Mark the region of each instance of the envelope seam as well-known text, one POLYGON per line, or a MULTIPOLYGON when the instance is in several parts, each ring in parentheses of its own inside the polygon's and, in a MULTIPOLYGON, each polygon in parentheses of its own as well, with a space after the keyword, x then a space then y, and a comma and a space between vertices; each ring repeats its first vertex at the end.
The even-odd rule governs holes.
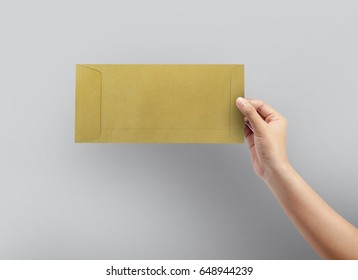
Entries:
POLYGON ((110 130, 108 131, 123 130, 153 130, 151 131, 158 130, 172 130, 177 131, 178 129, 186 131, 185 130, 195 131, 197 130, 204 131, 227 131, 227 129, 196 129, 178 128, 173 129, 163 128, 147 129, 145 128, 107 128, 103 129, 105 131, 110 130))
POLYGON ((99 139, 102 133, 102 74, 99 70, 80 64, 80 66, 91 70, 99 73, 100 79, 100 100, 99 104, 100 110, 100 116, 99 129, 99 133, 97 137, 92 139, 92 141, 95 140, 99 139))
POLYGON ((236 67, 232 67, 230 70, 230 87, 229 104, 230 111, 229 120, 229 137, 232 138, 231 127, 232 111, 232 107, 231 103, 232 97, 232 77, 233 69, 236 67))
POLYGON ((243 70, 243 66, 241 65, 237 65, 231 68, 230 81, 230 115, 229 126, 230 124, 229 133, 229 137, 234 140, 236 139, 233 137, 232 136, 232 129, 231 125, 232 113, 232 103, 231 105, 232 99, 232 85, 233 73, 234 69, 236 69, 238 68, 243 70))

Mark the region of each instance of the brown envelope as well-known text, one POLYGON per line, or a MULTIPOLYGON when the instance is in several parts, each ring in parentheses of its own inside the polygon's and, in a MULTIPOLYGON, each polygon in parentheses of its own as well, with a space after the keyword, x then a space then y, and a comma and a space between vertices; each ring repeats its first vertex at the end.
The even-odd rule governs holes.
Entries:
POLYGON ((242 143, 244 139, 244 128, 243 117, 236 107, 235 102, 236 98, 244 95, 244 65, 236 64, 211 65, 159 64, 138 65, 134 64, 86 64, 76 66, 76 108, 75 141, 96 143, 107 142, 140 143, 242 143))

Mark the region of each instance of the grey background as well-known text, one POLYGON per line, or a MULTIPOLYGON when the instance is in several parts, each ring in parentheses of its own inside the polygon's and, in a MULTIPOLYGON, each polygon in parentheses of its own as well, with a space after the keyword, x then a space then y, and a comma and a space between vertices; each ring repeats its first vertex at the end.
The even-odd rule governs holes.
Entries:
POLYGON ((191 0, 171 1, 164 0, 139 1, 3 1, 0 10, 1 61, 0 144, 0 259, 306 259, 317 259, 316 255, 300 236, 279 207, 268 188, 256 177, 252 169, 246 145, 182 145, 74 144, 75 63, 245 63, 246 96, 264 99, 289 119, 288 150, 291 161, 303 177, 340 213, 354 224, 358 225, 357 206, 357 155, 358 117, 357 104, 358 22, 356 1, 230 1, 191 0))

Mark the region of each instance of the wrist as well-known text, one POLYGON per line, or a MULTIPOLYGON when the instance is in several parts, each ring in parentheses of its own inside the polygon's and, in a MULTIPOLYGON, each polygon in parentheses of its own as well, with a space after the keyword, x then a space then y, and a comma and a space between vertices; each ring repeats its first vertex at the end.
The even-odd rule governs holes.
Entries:
POLYGON ((271 187, 284 180, 293 176, 295 172, 294 169, 288 161, 285 161, 270 167, 266 170, 264 175, 262 179, 269 187, 271 187))

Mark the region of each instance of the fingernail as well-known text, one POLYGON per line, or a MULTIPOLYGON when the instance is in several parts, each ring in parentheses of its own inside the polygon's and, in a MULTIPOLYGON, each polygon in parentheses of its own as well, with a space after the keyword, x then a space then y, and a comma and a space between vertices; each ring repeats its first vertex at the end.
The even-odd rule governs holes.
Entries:
POLYGON ((238 97, 236 101, 237 104, 244 106, 248 103, 247 102, 244 98, 240 97, 238 97))

